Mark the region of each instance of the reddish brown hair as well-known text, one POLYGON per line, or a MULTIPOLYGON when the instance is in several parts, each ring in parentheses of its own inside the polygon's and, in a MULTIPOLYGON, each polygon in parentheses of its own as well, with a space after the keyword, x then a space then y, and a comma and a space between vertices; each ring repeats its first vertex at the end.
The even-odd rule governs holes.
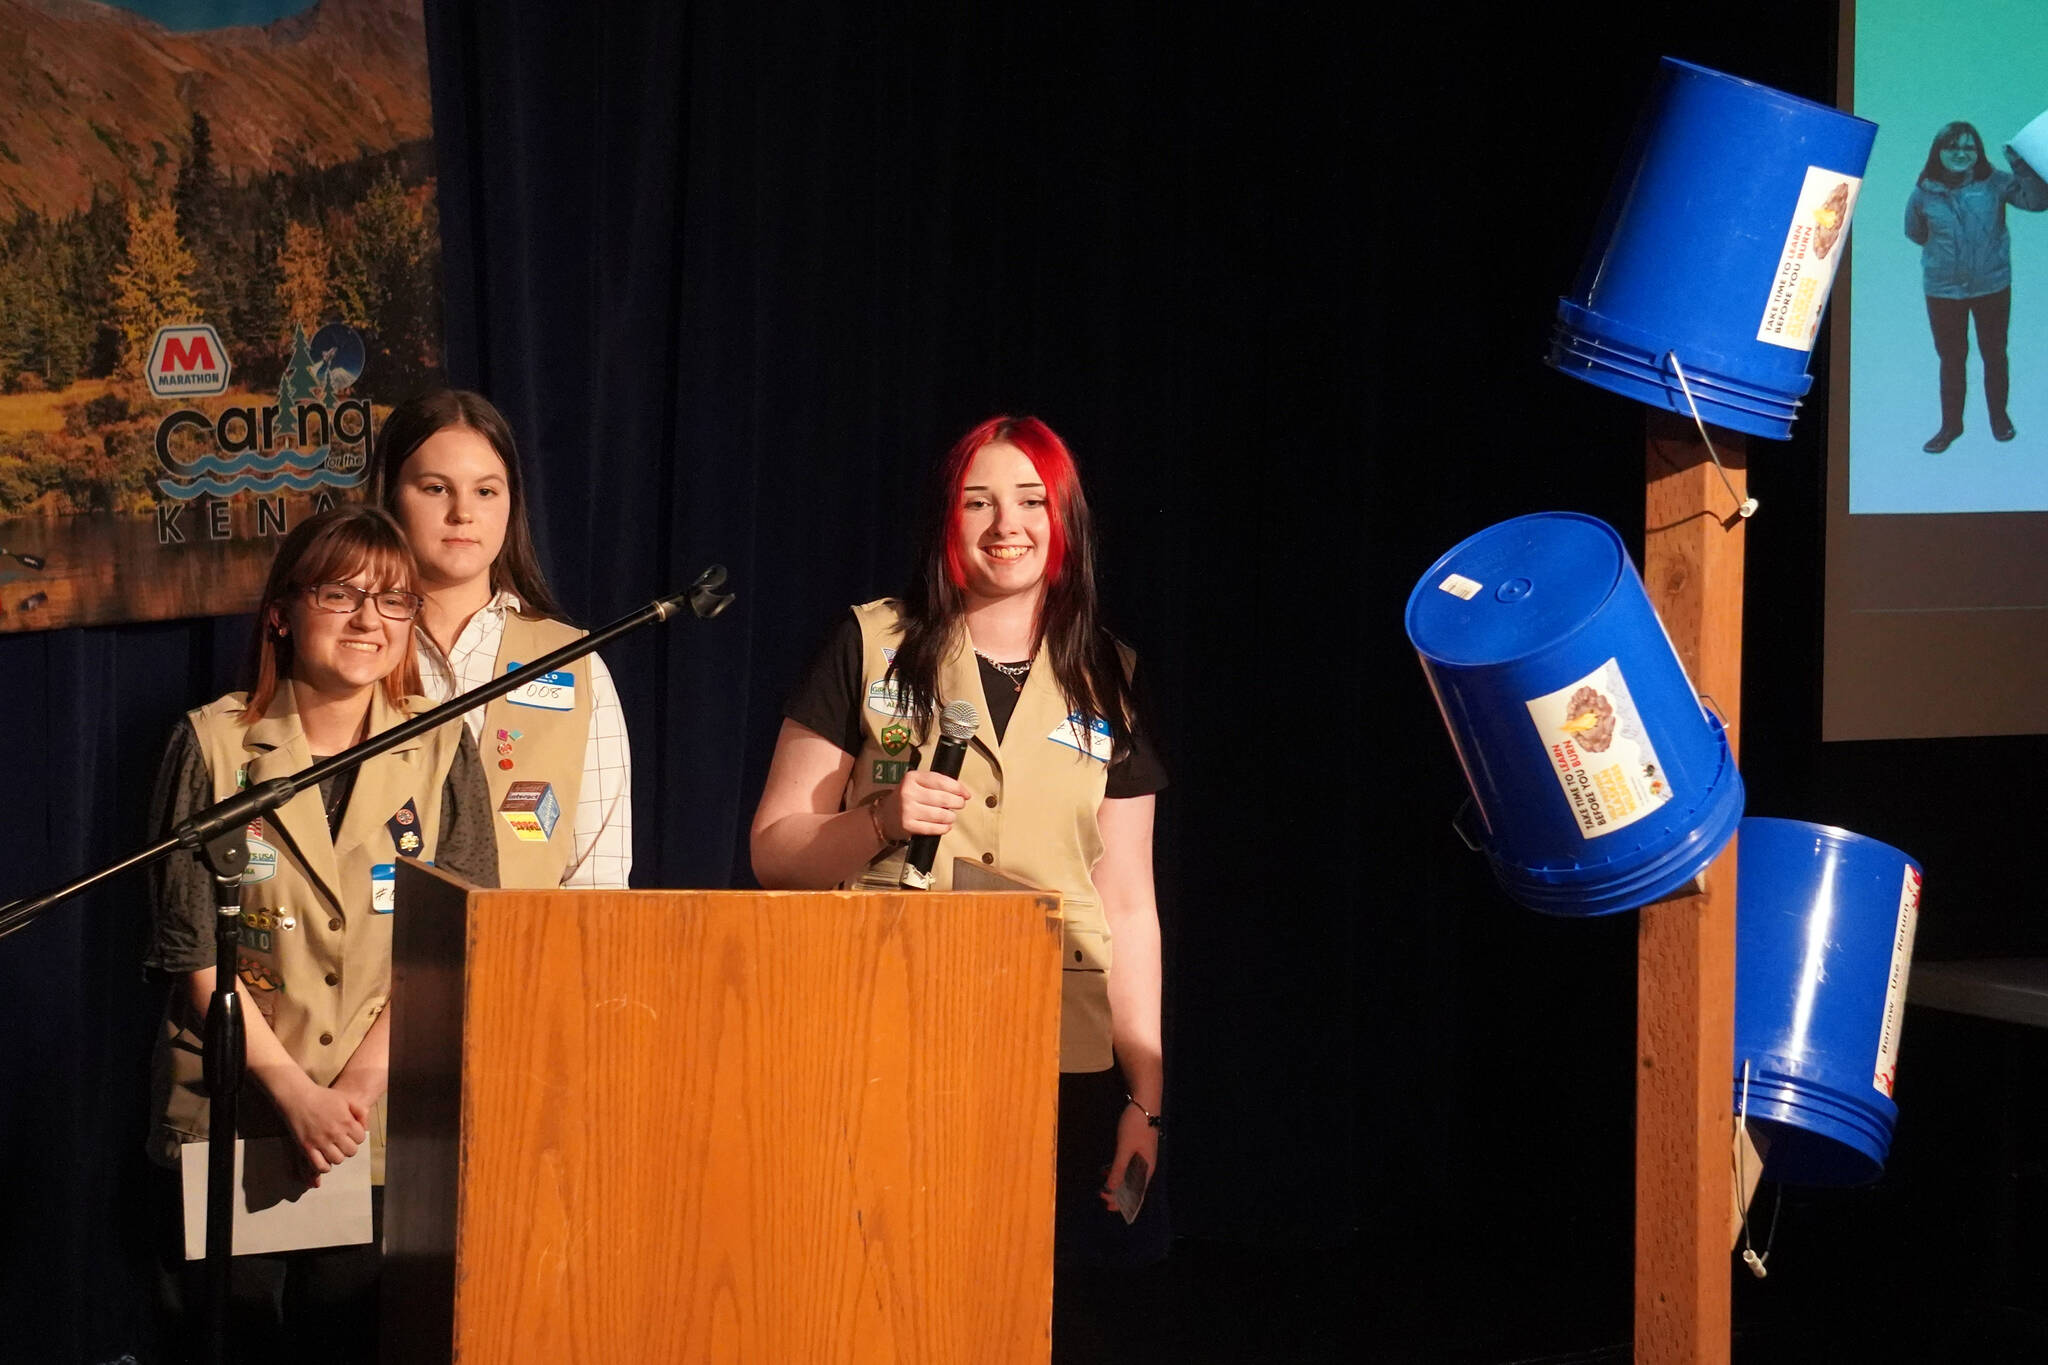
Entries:
MULTIPOLYGON (((280 681, 292 676, 293 640, 277 631, 272 616, 284 614, 294 596, 321 582, 343 582, 363 572, 377 588, 411 591, 418 575, 415 560, 396 521, 378 506, 344 502, 305 520, 286 537, 275 557, 263 592, 243 671, 249 697, 240 718, 247 725, 261 718, 274 698, 280 681)), ((385 676, 382 685, 388 700, 395 706, 422 688, 416 658, 409 641, 401 664, 385 676)))

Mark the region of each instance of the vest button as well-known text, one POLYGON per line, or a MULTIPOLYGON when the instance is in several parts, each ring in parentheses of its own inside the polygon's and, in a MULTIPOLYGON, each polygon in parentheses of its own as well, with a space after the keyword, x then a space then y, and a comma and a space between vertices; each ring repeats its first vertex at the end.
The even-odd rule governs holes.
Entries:
POLYGON ((331 918, 328 923, 328 928, 332 931, 339 932, 342 928, 342 921, 338 918, 331 918))
POLYGON ((1074 957, 1077 962, 1083 961, 1084 959, 1082 950, 1076 949, 1074 952, 1074 957))
POLYGON ((992 794, 985 797, 985 805, 990 808, 994 808, 998 805, 998 800, 996 796, 992 794))
POLYGON ((328 973, 325 977, 325 982, 329 987, 338 985, 339 978, 337 974, 333 973, 328 973))
POLYGON ((981 861, 985 864, 992 864, 994 860, 994 855, 990 852, 984 852, 981 856, 981 861))
POLYGON ((322 1046, 332 1045, 334 1039, 332 1034, 323 1032, 320 1036, 319 1040, 322 1046))

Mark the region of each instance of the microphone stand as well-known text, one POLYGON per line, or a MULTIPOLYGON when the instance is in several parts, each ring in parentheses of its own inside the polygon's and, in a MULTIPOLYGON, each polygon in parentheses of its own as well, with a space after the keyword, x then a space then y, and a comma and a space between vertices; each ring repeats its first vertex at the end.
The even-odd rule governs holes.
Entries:
POLYGON ((661 599, 463 695, 293 774, 258 784, 192 814, 149 847, 61 887, 0 907, 0 939, 23 929, 53 907, 132 868, 147 865, 183 847, 197 853, 217 885, 216 970, 204 1031, 203 1079, 209 1096, 209 1139, 206 1212, 206 1359, 224 1361, 232 1236, 233 1178, 238 1096, 245 1065, 246 1033, 236 982, 241 878, 248 864, 247 829, 251 822, 278 809, 297 793, 353 768, 421 733, 438 727, 643 625, 670 620, 686 609, 702 620, 717 616, 734 598, 718 591, 727 579, 724 567, 711 565, 685 591, 661 599))

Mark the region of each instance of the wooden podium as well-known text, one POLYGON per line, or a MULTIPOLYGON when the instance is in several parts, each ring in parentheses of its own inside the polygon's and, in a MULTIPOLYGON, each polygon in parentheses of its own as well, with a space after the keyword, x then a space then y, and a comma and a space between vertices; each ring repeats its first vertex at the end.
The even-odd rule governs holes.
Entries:
POLYGON ((1049 1358, 1061 935, 1057 896, 1015 892, 934 894, 480 891, 409 862, 398 873, 383 1300, 386 1361, 939 1362, 1044 1362, 1049 1358))

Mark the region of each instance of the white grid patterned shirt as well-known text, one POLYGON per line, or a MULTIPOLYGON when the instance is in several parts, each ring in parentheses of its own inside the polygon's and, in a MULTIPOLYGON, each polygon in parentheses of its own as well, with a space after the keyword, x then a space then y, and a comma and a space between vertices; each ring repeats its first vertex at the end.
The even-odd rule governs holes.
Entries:
MULTIPOLYGON (((632 860, 630 747, 622 710, 608 668, 597 654, 588 655, 592 698, 583 770, 575 821, 572 857, 560 883, 565 887, 626 888, 632 860)), ((417 654, 425 694, 438 703, 493 681, 506 612, 520 606, 511 592, 500 592, 470 619, 446 659, 423 628, 416 630, 417 654)), ((486 708, 477 707, 464 715, 473 738, 481 744, 486 708)))

